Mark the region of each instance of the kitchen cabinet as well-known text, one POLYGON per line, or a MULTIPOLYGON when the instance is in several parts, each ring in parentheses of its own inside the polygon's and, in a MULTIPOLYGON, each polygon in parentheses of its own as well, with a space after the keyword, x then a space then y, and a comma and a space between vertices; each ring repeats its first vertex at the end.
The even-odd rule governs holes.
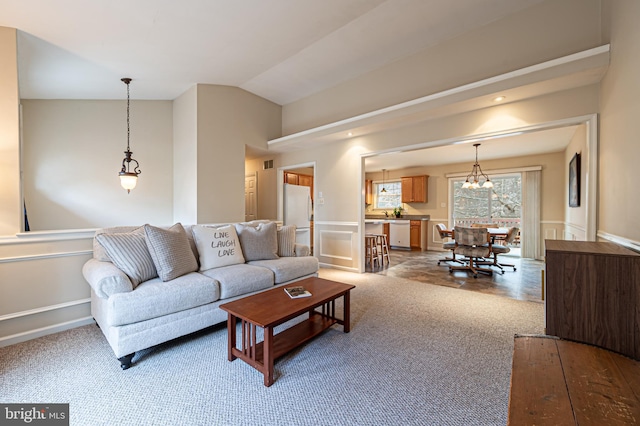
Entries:
POLYGON ((428 199, 427 187, 428 179, 427 175, 420 176, 402 177, 401 180, 402 187, 401 202, 406 203, 426 203, 428 199))
POLYGON ((640 278, 640 254, 610 242, 597 242, 545 240, 545 330, 546 334, 602 347, 617 352, 640 361, 640 278))
POLYGON ((373 204, 373 185, 372 180, 365 180, 365 204, 369 205, 373 204))
POLYGON ((284 183, 296 185, 298 185, 298 176, 296 173, 284 172, 284 183))
POLYGON ((421 249, 421 220, 410 220, 410 245, 411 249, 421 249))

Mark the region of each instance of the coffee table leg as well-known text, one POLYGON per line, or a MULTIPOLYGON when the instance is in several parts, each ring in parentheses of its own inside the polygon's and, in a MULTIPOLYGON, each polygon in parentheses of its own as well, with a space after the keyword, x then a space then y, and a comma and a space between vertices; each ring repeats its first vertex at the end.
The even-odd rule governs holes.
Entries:
POLYGON ((347 291, 344 296, 343 305, 344 312, 343 313, 344 322, 343 325, 343 329, 344 333, 349 333, 350 331, 350 291, 347 291))
POLYGON ((227 328, 228 332, 228 361, 232 361, 237 358, 233 354, 233 349, 236 345, 236 317, 228 312, 227 328))
POLYGON ((274 382, 274 370, 273 347, 273 327, 265 327, 264 330, 263 358, 264 376, 264 386, 271 386, 274 382))

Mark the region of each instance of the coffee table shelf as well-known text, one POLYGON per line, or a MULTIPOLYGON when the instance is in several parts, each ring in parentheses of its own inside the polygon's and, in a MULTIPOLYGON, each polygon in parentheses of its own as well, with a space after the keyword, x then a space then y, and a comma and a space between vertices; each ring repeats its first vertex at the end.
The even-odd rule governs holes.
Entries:
POLYGON ((302 286, 312 294, 309 298, 290 299, 281 287, 273 289, 221 305, 220 308, 228 312, 227 328, 228 336, 228 356, 229 362, 239 358, 264 374, 264 386, 270 386, 274 381, 274 363, 275 359, 317 336, 335 324, 341 324, 345 333, 350 332, 350 292, 355 286, 314 277, 296 282, 295 286, 302 286), (308 318, 274 335, 274 328, 292 319, 306 314, 308 318), (336 316, 336 299, 343 298, 342 320, 336 316), (256 330, 259 327, 264 329, 264 340, 257 343, 256 330), (237 338, 238 319, 240 323, 241 337, 237 338), (235 343, 240 342, 240 349, 235 343))
MULTIPOLYGON (((274 359, 278 358, 315 337, 338 322, 335 318, 331 318, 325 317, 318 313, 312 314, 310 318, 287 329, 279 333, 274 335, 273 353, 274 359)), ((256 344, 256 359, 259 364, 262 364, 264 342, 260 342, 256 344)), ((237 356, 242 352, 238 350, 237 356)))

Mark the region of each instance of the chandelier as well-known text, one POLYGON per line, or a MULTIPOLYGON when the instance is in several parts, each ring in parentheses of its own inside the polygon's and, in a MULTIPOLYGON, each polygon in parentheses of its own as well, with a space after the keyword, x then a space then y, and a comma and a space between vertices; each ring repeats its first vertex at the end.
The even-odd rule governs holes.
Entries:
POLYGON ((474 146, 476 150, 476 160, 471 172, 467 177, 465 182, 461 188, 469 188, 474 189, 482 187, 485 188, 491 188, 494 186, 487 175, 483 173, 481 168, 478 162, 478 148, 481 144, 477 142, 474 146), (479 183, 479 178, 481 177, 485 179, 484 183, 481 186, 479 183))
POLYGON ((135 188, 137 183, 137 178, 140 173, 138 161, 132 158, 132 153, 130 150, 130 100, 129 83, 131 82, 131 78, 123 78, 121 79, 127 86, 127 149, 124 153, 125 157, 122 162, 122 167, 119 175, 122 187, 128 191, 126 192, 130 194, 130 190, 135 188), (135 162, 135 166, 131 171, 131 162, 135 162))

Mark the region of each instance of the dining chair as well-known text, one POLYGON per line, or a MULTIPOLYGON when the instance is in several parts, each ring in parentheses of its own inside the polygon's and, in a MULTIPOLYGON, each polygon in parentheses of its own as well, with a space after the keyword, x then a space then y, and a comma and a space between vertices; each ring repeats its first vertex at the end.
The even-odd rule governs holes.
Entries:
POLYGON ((498 267, 504 274, 504 267, 512 267, 515 272, 517 267, 513 264, 503 263, 499 263, 497 259, 499 254, 505 254, 510 252, 508 245, 514 241, 519 232, 519 228, 515 227, 511 227, 508 232, 507 235, 503 241, 503 244, 491 244, 492 261, 494 261, 488 265, 498 267))
POLYGON ((478 272, 484 273, 491 276, 493 272, 490 268, 483 268, 479 266, 479 261, 488 256, 491 251, 491 247, 490 236, 486 228, 459 227, 457 225, 454 229, 455 247, 453 253, 465 256, 469 259, 463 266, 449 266, 449 272, 451 273, 456 270, 466 270, 472 273, 474 278, 477 278, 478 272))
POLYGON ((446 250, 452 250, 452 257, 445 257, 438 260, 438 266, 442 262, 454 262, 458 263, 463 264, 463 262, 455 257, 455 252, 453 251, 455 247, 455 241, 443 241, 450 237, 449 233, 447 231, 447 227, 442 223, 436 224, 440 238, 443 240, 442 248, 446 250))

